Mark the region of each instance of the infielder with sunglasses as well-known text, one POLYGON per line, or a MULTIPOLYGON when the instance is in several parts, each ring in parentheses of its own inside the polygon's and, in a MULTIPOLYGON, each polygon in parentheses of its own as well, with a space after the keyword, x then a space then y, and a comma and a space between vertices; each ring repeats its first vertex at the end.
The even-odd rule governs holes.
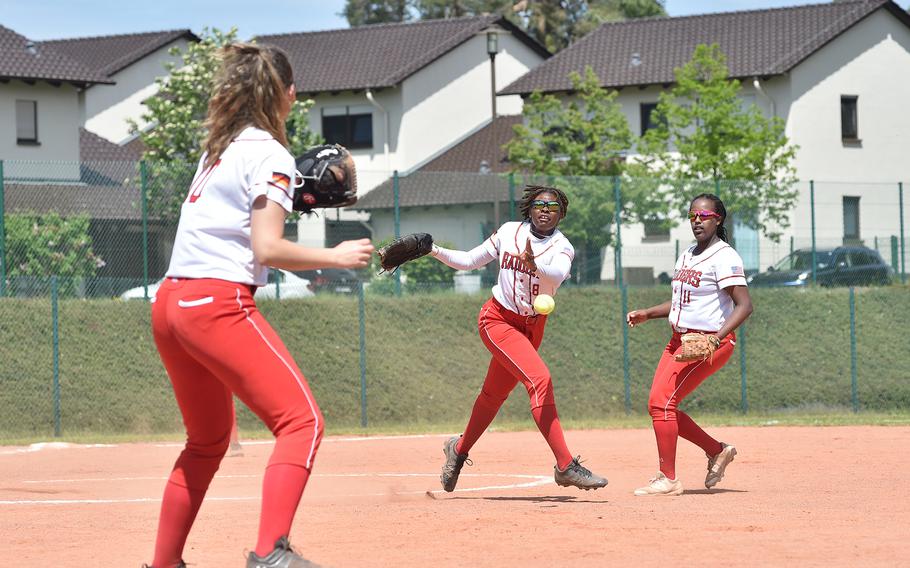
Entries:
POLYGON ((479 313, 478 324, 481 339, 492 355, 484 382, 463 435, 449 439, 444 445, 445 463, 442 469, 441 482, 445 492, 453 491, 470 450, 492 421, 509 394, 520 381, 528 391, 533 418, 556 458, 554 476, 557 484, 588 490, 606 486, 608 481, 580 465, 580 456, 574 458, 568 449, 558 416, 550 373, 537 351, 541 343, 547 316, 536 314, 533 305, 535 297, 541 294, 554 295, 561 283, 569 276, 575 248, 556 227, 567 211, 568 199, 560 189, 541 186, 527 186, 519 206, 523 221, 507 222, 479 246, 468 252, 445 249, 434 245, 431 255, 450 267, 461 270, 474 270, 498 259, 500 267, 497 285, 493 287, 493 297, 484 304, 479 313))
POLYGON ((677 408, 679 403, 703 381, 723 366, 732 354, 736 338, 734 332, 752 313, 752 303, 748 291, 741 257, 728 243, 724 224, 727 214, 723 203, 716 195, 702 193, 692 200, 688 215, 696 244, 688 248, 677 261, 672 282, 672 300, 643 310, 630 311, 627 315, 628 326, 632 327, 653 318, 668 317, 673 334, 662 355, 654 375, 648 405, 657 441, 660 471, 647 485, 634 491, 634 495, 681 495, 684 489, 675 471, 677 440, 680 435, 703 449, 708 459, 708 469, 704 487, 711 489, 722 479, 726 468, 737 453, 734 446, 719 442, 704 431, 686 414, 677 408), (694 361, 675 361, 675 355, 681 344, 681 333, 706 333, 717 348, 710 359, 694 361))

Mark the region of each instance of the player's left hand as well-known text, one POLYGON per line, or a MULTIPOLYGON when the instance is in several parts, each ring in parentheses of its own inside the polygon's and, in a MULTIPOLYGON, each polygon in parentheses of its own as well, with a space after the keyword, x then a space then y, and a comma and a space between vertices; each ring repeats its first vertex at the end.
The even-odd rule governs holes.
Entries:
POLYGON ((537 268, 531 244, 530 238, 528 238, 526 242, 526 246, 520 257, 522 260, 531 271, 532 272, 536 272, 537 268))
POLYGON ((633 327, 638 324, 645 322, 649 319, 646 310, 635 310, 627 313, 626 319, 629 327, 633 327))

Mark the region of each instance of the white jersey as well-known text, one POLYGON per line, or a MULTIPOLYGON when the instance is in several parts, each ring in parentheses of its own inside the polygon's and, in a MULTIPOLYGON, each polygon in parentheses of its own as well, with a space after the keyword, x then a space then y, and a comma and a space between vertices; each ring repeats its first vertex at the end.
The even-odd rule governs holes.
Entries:
POLYGON ((173 252, 166 276, 189 278, 215 278, 240 283, 261 286, 267 283, 268 268, 255 261, 251 245, 251 211, 254 200, 263 195, 282 206, 288 212, 292 211, 293 182, 296 170, 294 157, 271 134, 255 127, 248 127, 233 140, 214 165, 203 169, 204 155, 201 160, 182 208, 173 252))
POLYGON ((724 288, 747 285, 741 257, 729 244, 720 240, 697 255, 693 254, 696 244, 689 247, 677 261, 672 281, 672 297, 671 308, 668 318, 672 326, 678 331, 694 330, 710 332, 719 331, 731 314, 735 306, 730 294, 721 292, 724 288))
POLYGON ((549 236, 540 239, 531 234, 529 221, 519 222, 508 222, 476 248, 468 252, 456 251, 435 247, 433 255, 451 267, 464 270, 476 269, 495 259, 499 261, 498 283, 493 287, 493 296, 501 305, 518 314, 526 316, 536 315, 532 304, 536 296, 542 294, 555 295, 557 289, 569 275, 574 254, 574 248, 565 236, 557 229, 549 236), (532 272, 520 258, 529 239, 538 270, 532 272))

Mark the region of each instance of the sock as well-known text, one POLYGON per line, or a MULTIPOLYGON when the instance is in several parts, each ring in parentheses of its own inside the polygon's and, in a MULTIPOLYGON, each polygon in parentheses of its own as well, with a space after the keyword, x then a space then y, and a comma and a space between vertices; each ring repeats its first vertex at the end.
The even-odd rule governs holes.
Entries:
POLYGON ((163 496, 153 563, 154 567, 174 567, 181 561, 184 547, 188 535, 205 495, 205 491, 196 491, 169 481, 166 486, 163 496))
POLYGON ((456 446, 456 451, 461 454, 467 454, 479 438, 492 422, 496 415, 504 400, 497 401, 482 391, 475 401, 471 416, 463 434, 459 442, 456 446))
POLYGON ((546 405, 532 409, 532 414, 537 425, 540 431, 546 440, 556 458, 558 468, 564 471, 571 462, 573 458, 567 447, 563 431, 558 416, 555 405, 546 405))
POLYGON ((716 456, 723 448, 721 443, 709 435, 700 427, 686 414, 677 410, 677 416, 679 435, 683 438, 693 443, 702 449, 710 456, 716 456))
POLYGON ((672 480, 676 480, 675 465, 677 442, 679 431, 677 420, 653 420, 653 426, 656 436, 660 465, 660 471, 667 477, 672 480))
POLYGON ((294 464, 275 464, 268 467, 264 475, 259 535, 255 553, 260 557, 266 556, 273 551, 276 542, 280 537, 289 535, 292 522, 310 474, 305 467, 294 464))

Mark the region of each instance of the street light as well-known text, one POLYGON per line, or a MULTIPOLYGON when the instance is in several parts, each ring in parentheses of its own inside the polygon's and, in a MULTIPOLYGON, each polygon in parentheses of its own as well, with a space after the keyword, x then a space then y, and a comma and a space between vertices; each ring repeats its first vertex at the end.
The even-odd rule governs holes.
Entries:
POLYGON ((498 41, 498 33, 495 31, 487 31, 487 52, 490 58, 491 64, 491 91, 492 113, 492 118, 495 119, 497 114, 496 105, 496 90, 495 67, 495 57, 499 50, 498 41))

